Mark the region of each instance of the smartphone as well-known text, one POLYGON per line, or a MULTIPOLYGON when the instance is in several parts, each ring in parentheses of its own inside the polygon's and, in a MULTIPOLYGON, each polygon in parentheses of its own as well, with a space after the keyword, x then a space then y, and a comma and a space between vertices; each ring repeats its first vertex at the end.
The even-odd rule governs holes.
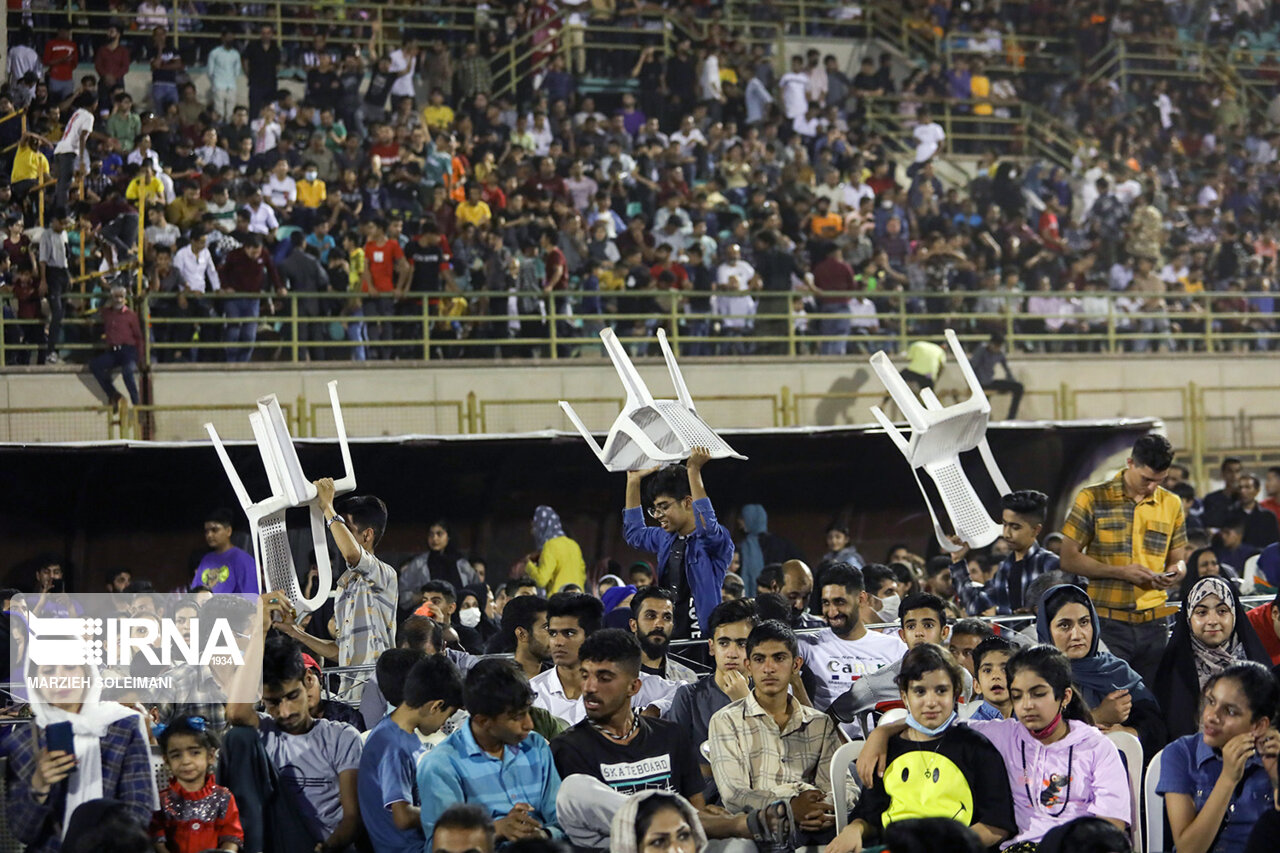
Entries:
POLYGON ((75 753, 73 728, 71 722, 60 722, 51 724, 45 729, 46 743, 49 752, 59 751, 74 755, 75 753))

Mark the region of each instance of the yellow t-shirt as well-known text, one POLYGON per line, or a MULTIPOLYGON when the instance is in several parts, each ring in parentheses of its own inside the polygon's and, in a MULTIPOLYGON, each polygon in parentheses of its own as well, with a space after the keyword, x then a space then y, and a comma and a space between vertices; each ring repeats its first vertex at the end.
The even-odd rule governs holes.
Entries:
POLYGON ((127 200, 136 201, 143 195, 145 189, 146 204, 153 204, 158 201, 162 203, 164 198, 164 187, 157 177, 153 177, 150 182, 144 185, 140 174, 129 182, 125 195, 127 200))
POLYGON ((585 587, 585 562, 579 545, 567 536, 559 536, 548 540, 543 546, 537 562, 529 560, 526 566, 527 574, 540 586, 546 588, 549 594, 570 583, 585 587))
POLYGON ((473 205, 469 202, 463 202, 457 205, 455 212, 455 218, 461 222, 468 223, 478 227, 492 220, 491 210, 486 202, 480 201, 473 205))
POLYGON ((451 107, 442 104, 438 106, 434 105, 429 105, 422 110, 423 122, 433 130, 445 130, 454 123, 454 112, 451 107))
MULTIPOLYGON (((973 75, 970 79, 971 97, 976 100, 987 100, 990 96, 990 79, 985 75, 973 75)), ((989 116, 993 114, 993 106, 989 103, 979 103, 974 106, 973 111, 975 115, 984 116, 989 116)))
POLYGON ((304 179, 296 182, 297 198, 297 204, 307 208, 317 208, 324 203, 327 197, 326 184, 321 180, 309 181, 304 179))
POLYGON ((918 341, 911 344, 907 352, 908 360, 907 369, 921 375, 936 379, 946 360, 946 351, 940 346, 930 342, 918 341))
POLYGON ((46 157, 38 150, 20 146, 15 155, 11 175, 11 183, 26 180, 39 180, 50 173, 50 166, 46 157))

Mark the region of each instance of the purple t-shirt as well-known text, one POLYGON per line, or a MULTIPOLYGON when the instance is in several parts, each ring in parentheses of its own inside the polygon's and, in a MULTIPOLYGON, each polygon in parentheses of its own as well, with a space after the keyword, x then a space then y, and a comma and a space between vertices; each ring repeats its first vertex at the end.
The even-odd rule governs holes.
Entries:
POLYGON ((194 575, 192 586, 206 585, 215 593, 248 593, 257 594, 259 590, 257 571, 253 556, 242 549, 233 546, 224 552, 210 552, 203 557, 194 575))

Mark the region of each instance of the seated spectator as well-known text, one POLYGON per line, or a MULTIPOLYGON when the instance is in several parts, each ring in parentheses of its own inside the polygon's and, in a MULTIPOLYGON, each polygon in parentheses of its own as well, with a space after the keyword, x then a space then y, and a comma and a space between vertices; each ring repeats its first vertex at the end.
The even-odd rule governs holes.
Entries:
MULTIPOLYGON (((900 707, 902 689, 898 685, 898 678, 906 655, 902 658, 856 680, 848 691, 834 701, 828 709, 828 713, 845 723, 853 723, 863 712, 900 707)), ((941 599, 930 593, 916 593, 906 597, 899 606, 898 617, 901 627, 897 633, 905 643, 908 651, 921 645, 930 644, 945 647, 952 629, 947 625, 946 607, 941 599)), ((962 683, 955 696, 957 702, 961 705, 968 703, 973 696, 973 676, 966 668, 960 667, 962 683)))
POLYGON ((202 717, 184 717, 165 725, 154 726, 152 730, 171 776, 170 785, 161 793, 160 805, 151 822, 151 834, 158 847, 174 853, 201 853, 210 849, 241 849, 245 840, 235 799, 228 789, 215 783, 213 774, 218 744, 216 737, 202 717))
POLYGON ((790 603, 788 625, 794 630, 821 628, 825 624, 821 618, 810 613, 809 609, 813 598, 814 576, 808 565, 799 559, 790 559, 781 564, 781 576, 782 582, 779 591, 790 603))
POLYGON ((1046 592, 1043 605, 1037 616, 1038 637, 1041 642, 1052 644, 1070 660, 1074 682, 1091 713, 1094 723, 1109 730, 1117 728, 1138 736, 1142 742, 1145 755, 1154 755, 1168 740, 1166 724, 1155 696, 1135 671, 1123 660, 1099 649, 1100 635, 1099 620, 1092 601, 1084 591, 1072 585, 1061 585, 1046 592))
MULTIPOLYGON (((131 819, 145 830, 159 804, 145 725, 138 712, 118 703, 101 701, 101 682, 91 668, 85 667, 80 674, 91 686, 50 692, 38 686, 29 695, 32 718, 30 725, 10 727, 0 744, 0 754, 6 755, 7 815, 9 831, 33 853, 59 851, 64 833, 79 806, 100 798, 119 801, 131 819), (70 727, 74 752, 49 749, 49 727, 56 724, 70 727)), ((30 677, 75 677, 75 668, 42 666, 28 663, 30 677)))
POLYGON ((557 593, 547 600, 547 632, 551 660, 554 666, 530 680, 530 686, 534 692, 533 704, 573 725, 584 718, 585 710, 582 700, 582 683, 579 662, 579 651, 584 641, 599 629, 603 606, 598 600, 581 593, 557 593))
POLYGON ((415 650, 395 649, 386 651, 380 658, 377 667, 378 682, 393 709, 369 734, 361 755, 358 792, 362 822, 376 850, 420 853, 424 844, 423 825, 420 818, 420 800, 416 774, 419 761, 428 750, 420 738, 433 735, 463 706, 463 683, 456 667, 442 655, 425 656, 415 650))
POLYGON ((1182 736, 1170 743, 1163 755, 1157 793, 1162 796, 1174 846, 1181 853, 1223 853, 1243 849, 1252 828, 1262 815, 1276 810, 1275 790, 1280 787, 1275 772, 1280 740, 1274 724, 1280 699, 1280 687, 1267 668, 1253 662, 1234 663, 1210 679, 1205 689, 1200 733, 1182 736))
POLYGON ((1013 717, 1012 701, 1009 695, 1006 664, 1016 648, 1011 642, 1001 637, 994 636, 983 640, 973 651, 976 690, 983 703, 971 714, 971 720, 985 720, 1008 719, 1013 717))
POLYGON ((1280 522, 1276 515, 1261 505, 1259 501, 1261 486, 1258 478, 1251 474, 1243 474, 1238 478, 1239 499, 1237 503, 1238 510, 1246 516, 1243 540, 1245 544, 1259 549, 1280 541, 1280 522))
POLYGON ((848 522, 841 520, 830 523, 826 530, 826 540, 828 551, 824 555, 819 565, 820 571, 828 565, 840 562, 846 563, 860 569, 864 566, 865 561, 850 540, 848 522))
POLYGON ((430 845, 434 853, 494 853, 496 834, 494 823, 482 806, 457 802, 445 810, 436 821, 430 845))
MULTIPOLYGON (((829 800, 832 792, 830 773, 831 757, 842 741, 834 720, 800 702, 788 692, 792 677, 800 668, 799 648, 794 633, 782 623, 770 620, 754 627, 748 637, 746 650, 753 691, 712 715, 707 733, 711 764, 718 790, 726 808, 737 813, 766 808, 776 799, 788 799, 797 825, 797 839, 806 844, 823 843, 833 838, 834 814, 829 800)), ((833 807, 847 808, 847 804, 839 803, 833 807)))
POLYGON ((662 791, 649 790, 639 792, 628 798, 615 815, 611 823, 610 850, 614 853, 639 853, 651 850, 667 850, 679 853, 700 853, 707 846, 707 839, 696 810, 689 802, 678 794, 662 791))
POLYGON ((1274 600, 1263 604, 1248 611, 1248 620, 1270 656, 1273 666, 1280 666, 1280 591, 1274 600))
MULTIPOLYGON (((530 711, 534 695, 525 676, 511 661, 489 658, 477 664, 466 676, 465 703, 470 719, 426 755, 417 767, 418 793, 421 799, 421 826, 426 838, 434 838, 435 824, 448 806, 461 801, 482 806, 493 821, 497 836, 505 842, 561 835, 556 808, 561 779, 546 740, 534 731, 530 711)), ((430 843, 424 849, 430 853, 430 843)))
POLYGON ((631 618, 628 627, 635 635, 642 648, 642 673, 658 676, 676 684, 692 683, 698 679, 692 670, 670 658, 668 651, 675 620, 676 597, 672 591, 656 587, 646 587, 636 591, 631 600, 631 618))
MULTIPOLYGON (((402 682, 418 656, 432 656, 440 653, 453 660, 445 647, 443 627, 429 617, 416 615, 407 618, 397 631, 397 650, 411 651, 416 657, 400 659, 410 661, 407 667, 402 663, 399 673, 389 673, 388 678, 402 682)), ((361 729, 371 731, 394 707, 387 699, 381 687, 382 679, 378 677, 375 668, 375 678, 367 682, 362 692, 359 709, 362 724, 361 729)), ((379 665, 385 657, 385 652, 379 659, 379 665)))
POLYGON ((1270 657, 1250 624, 1232 585, 1220 577, 1196 578, 1190 573, 1183 586, 1189 590, 1183 597, 1183 605, 1176 615, 1169 642, 1165 649, 1154 687, 1171 739, 1194 733, 1199 729, 1198 711, 1201 697, 1209 680, 1231 664, 1241 661, 1250 660, 1270 666, 1270 657))
MULTIPOLYGON (((286 797, 265 818, 267 838, 276 838, 301 831, 309 848, 342 849, 354 842, 360 823, 357 780, 362 748, 358 731, 347 723, 312 718, 304 681, 308 675, 299 645, 285 637, 273 637, 266 642, 262 670, 262 703, 267 712, 256 712, 251 704, 228 703, 227 716, 232 726, 253 729, 257 735, 257 741, 278 776, 286 797), (292 815, 292 827, 281 819, 285 813, 292 815)), ((233 731, 228 734, 219 768, 236 770, 219 773, 246 814, 246 802, 265 803, 268 793, 250 755, 233 731)), ((270 626, 270 611, 264 611, 264 633, 270 626)), ((246 824, 246 841, 249 849, 255 848, 246 824)), ((279 849, 297 849, 295 842, 279 849)))
POLYGON ((1245 531, 1248 525, 1249 517, 1239 510, 1232 510, 1225 518, 1218 532, 1213 538, 1212 549, 1220 564, 1230 567, 1238 577, 1242 575, 1245 563, 1252 557, 1260 553, 1261 549, 1244 541, 1245 531))
POLYGON ((997 635, 993 625, 985 620, 970 617, 957 621, 951 628, 947 649, 971 675, 977 673, 973 658, 973 652, 982 641, 997 635))
MULTIPOLYGON (((1018 834, 1006 844, 1006 850, 1025 843, 1037 843, 1052 829, 1083 816, 1101 817, 1125 831, 1132 811, 1128 777, 1117 748, 1093 725, 1087 708, 1072 687, 1072 669, 1067 657, 1050 646, 1041 645, 1017 652, 1006 667, 1016 719, 965 722, 989 740, 1001 754, 1011 792, 1018 834)), ((883 773, 888 739, 907 730, 906 722, 874 728, 858 761, 858 776, 867 788, 883 773)))
POLYGON ((888 740, 885 772, 859 800, 848 825, 827 849, 827 853, 858 853, 868 838, 875 838, 894 822, 909 818, 946 817, 967 824, 987 848, 1017 834, 1008 776, 1001 755, 984 736, 966 727, 956 725, 962 669, 938 644, 924 643, 907 652, 898 673, 901 701, 907 706, 909 729, 888 740))

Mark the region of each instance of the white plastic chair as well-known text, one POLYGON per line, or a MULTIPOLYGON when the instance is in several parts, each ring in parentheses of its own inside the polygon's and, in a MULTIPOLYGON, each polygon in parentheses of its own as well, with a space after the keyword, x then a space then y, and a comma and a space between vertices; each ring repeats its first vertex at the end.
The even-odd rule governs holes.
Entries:
MULTIPOLYGON (((251 500, 213 425, 206 422, 205 427, 249 522, 262 593, 281 590, 301 612, 315 611, 328 598, 333 579, 323 516, 315 487, 304 474, 285 419, 275 394, 257 400, 258 411, 250 413, 249 419, 271 488, 271 496, 255 503, 251 500), (309 599, 303 596, 288 539, 285 517, 286 509, 309 506, 318 580, 316 595, 309 599)), ((330 381, 328 387, 345 475, 335 481, 335 493, 340 495, 354 490, 356 484, 344 422, 337 393, 337 381, 330 381)))
POLYGON ((873 415, 906 458, 926 503, 940 548, 949 553, 958 550, 943 530, 917 470, 923 468, 936 485, 944 507, 958 535, 971 547, 986 547, 1002 534, 1002 527, 994 521, 975 492, 960 462, 959 453, 975 449, 979 451, 989 474, 1001 495, 1008 494, 1010 489, 995 461, 985 436, 990 413, 990 405, 955 333, 948 328, 946 338, 972 394, 968 400, 944 408, 931 389, 925 388, 918 399, 884 352, 878 352, 871 357, 871 364, 913 432, 909 441, 877 405, 872 407, 873 415))
POLYGON ((1164 841, 1164 804, 1163 797, 1157 794, 1156 790, 1160 777, 1163 749, 1155 753, 1147 767, 1144 785, 1146 851, 1150 853, 1161 853, 1165 850, 1164 841))
POLYGON ((1124 759, 1128 776, 1131 798, 1130 832, 1134 851, 1142 851, 1142 777, 1143 749, 1139 738, 1128 732, 1115 731, 1105 736, 1118 748, 1124 759))
POLYGON ((659 329, 658 338, 678 400, 657 400, 653 398, 613 331, 607 327, 599 334, 626 391, 627 398, 623 410, 615 419, 602 448, 569 403, 562 400, 559 405, 607 469, 616 472, 642 469, 687 458, 694 446, 705 446, 714 458, 747 458, 733 450, 698 414, 667 341, 664 330, 659 329))
POLYGON ((854 785, 859 785, 856 769, 850 773, 865 744, 865 740, 855 740, 844 744, 837 748, 831 759, 830 766, 830 776, 832 787, 832 801, 835 814, 835 828, 837 833, 843 830, 848 821, 847 798, 847 786, 851 779, 854 785))

